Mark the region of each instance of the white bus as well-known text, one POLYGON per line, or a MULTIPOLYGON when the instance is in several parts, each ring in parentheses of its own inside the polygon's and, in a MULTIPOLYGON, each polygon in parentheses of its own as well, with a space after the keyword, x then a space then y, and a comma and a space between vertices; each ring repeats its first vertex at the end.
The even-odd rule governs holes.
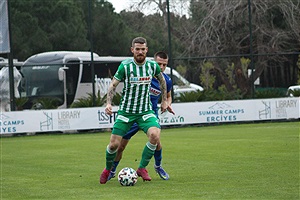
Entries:
MULTIPOLYGON (((61 104, 58 108, 68 108, 76 100, 80 98, 85 97, 92 93, 93 83, 95 83, 95 95, 100 91, 101 97, 105 95, 109 84, 121 61, 122 61, 130 57, 124 57, 100 56, 93 52, 93 60, 95 77, 92 78, 91 65, 91 52, 67 51, 54 51, 52 52, 47 52, 34 55, 28 58, 21 67, 21 73, 23 74, 23 78, 21 82, 20 91, 21 97, 27 97, 29 100, 23 109, 30 109, 35 101, 41 98, 55 98, 59 100, 61 104)), ((173 83, 174 88, 178 88, 176 92, 180 92, 181 87, 184 91, 188 87, 195 89, 193 84, 189 85, 190 83, 181 76, 173 69, 173 76, 175 76, 177 81, 186 80, 180 83, 173 83)), ((122 87, 122 83, 117 87, 117 92, 121 93, 122 87)), ((170 72, 169 68, 166 72, 170 72)))
MULTIPOLYGON (((25 60, 21 68, 21 72, 24 76, 21 82, 20 92, 22 97, 26 97, 29 99, 28 104, 23 107, 26 109, 30 109, 35 101, 40 98, 57 98, 61 103, 60 108, 67 108, 77 99, 88 96, 89 93, 92 93, 92 84, 93 80, 91 70, 91 52, 69 51, 54 51, 52 52, 47 52, 34 55, 25 60)), ((126 57, 101 57, 95 53, 93 53, 94 69, 96 80, 110 80, 120 63, 126 57)))

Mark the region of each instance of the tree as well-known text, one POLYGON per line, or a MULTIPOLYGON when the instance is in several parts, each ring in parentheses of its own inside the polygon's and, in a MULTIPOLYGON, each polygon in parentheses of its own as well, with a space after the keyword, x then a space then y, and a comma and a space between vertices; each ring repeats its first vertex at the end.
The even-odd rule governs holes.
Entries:
MULTIPOLYGON (((121 14, 123 20, 126 24, 129 27, 137 34, 142 35, 147 38, 149 45, 149 55, 153 55, 156 51, 161 50, 166 51, 168 54, 169 49, 168 38, 168 25, 167 4, 166 0, 142 0, 131 5, 131 11, 127 12, 123 11, 121 14)), ((187 22, 185 16, 181 16, 180 9, 189 1, 183 0, 174 2, 170 0, 170 20, 172 24, 171 28, 172 36, 172 55, 179 55, 182 50, 181 32, 179 26, 183 26, 187 22), (182 7, 178 7, 178 5, 182 5, 182 7)))
POLYGON ((49 14, 53 18, 49 23, 48 21, 49 26, 44 28, 49 32, 49 39, 53 46, 55 50, 88 50, 90 45, 87 39, 87 25, 83 19, 83 10, 72 0, 67 1, 65 0, 59 0, 54 4, 52 9, 49 14))
POLYGON ((40 51, 44 48, 48 49, 52 49, 52 45, 49 41, 47 37, 47 33, 39 26, 38 20, 32 13, 33 1, 24 2, 26 1, 19 1, 13 0, 10 2, 11 10, 11 26, 12 44, 12 48, 14 53, 14 57, 18 58, 20 60, 25 60, 29 56, 36 52, 40 51))
MULTIPOLYGON (((92 0, 92 27, 93 41, 94 51, 100 55, 119 56, 130 55, 130 50, 131 30, 127 27, 122 19, 119 14, 115 13, 112 4, 104 0, 92 0)), ((88 25, 89 23, 89 16, 88 5, 87 1, 78 0, 82 5, 85 15, 85 20, 88 25)))
POLYGON ((165 30, 163 22, 163 18, 158 14, 154 14, 150 15, 147 16, 140 12, 122 12, 121 14, 122 18, 126 24, 126 26, 130 28, 132 31, 132 39, 131 37, 130 42, 134 37, 141 36, 145 37, 147 40, 149 48, 148 55, 153 56, 156 51, 167 51, 168 49, 167 36, 167 30, 165 30))
MULTIPOLYGON (((184 54, 190 56, 212 56, 229 55, 248 54, 250 47, 248 12, 248 2, 243 0, 227 1, 191 0, 191 7, 192 19, 194 26, 185 39, 186 43, 184 54)), ((267 0, 257 0, 252 2, 252 14, 253 46, 254 53, 258 54, 262 54, 278 52, 286 52, 299 51, 300 41, 300 23, 300 0, 294 0, 277 1, 267 0)), ((235 74, 238 87, 244 92, 249 93, 249 88, 252 83, 252 77, 248 77, 241 73, 242 68, 240 62, 239 57, 234 57, 227 61, 227 64, 220 65, 222 59, 218 59, 214 64, 216 71, 224 71, 227 65, 233 62, 235 66, 235 74)), ((289 62, 288 58, 281 55, 275 55, 271 57, 258 57, 251 61, 255 63, 255 71, 253 80, 259 77, 270 63, 275 63, 279 66, 285 62, 289 62)), ((218 74, 222 77, 222 72, 218 74)))
POLYGON ((53 50, 88 50, 87 31, 86 25, 83 19, 83 13, 80 6, 72 0, 60 0, 56 1, 40 0, 29 0, 25 1, 11 0, 11 11, 12 19, 11 17, 12 35, 12 45, 14 56, 20 60, 24 60, 30 56, 37 53, 53 50))

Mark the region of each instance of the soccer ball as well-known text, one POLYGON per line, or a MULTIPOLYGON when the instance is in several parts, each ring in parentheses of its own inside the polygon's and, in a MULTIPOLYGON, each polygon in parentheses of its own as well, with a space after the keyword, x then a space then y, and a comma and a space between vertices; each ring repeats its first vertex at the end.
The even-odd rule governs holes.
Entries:
POLYGON ((134 186, 136 184, 138 177, 138 176, 135 170, 131 168, 127 167, 123 168, 118 174, 118 179, 119 183, 123 186, 134 186))

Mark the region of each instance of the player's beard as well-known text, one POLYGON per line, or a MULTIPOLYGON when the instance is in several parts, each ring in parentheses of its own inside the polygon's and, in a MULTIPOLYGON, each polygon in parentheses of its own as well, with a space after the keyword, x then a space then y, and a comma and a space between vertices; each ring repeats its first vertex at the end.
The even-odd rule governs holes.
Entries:
POLYGON ((135 61, 139 64, 140 64, 144 63, 146 56, 142 54, 138 54, 140 55, 135 56, 135 61))

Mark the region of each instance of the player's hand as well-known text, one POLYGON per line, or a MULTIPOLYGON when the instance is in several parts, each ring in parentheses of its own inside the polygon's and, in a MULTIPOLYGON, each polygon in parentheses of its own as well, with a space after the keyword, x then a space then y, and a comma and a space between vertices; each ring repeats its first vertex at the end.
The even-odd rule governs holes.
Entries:
POLYGON ((167 111, 173 114, 174 116, 175 114, 175 113, 170 105, 167 107, 167 111))
POLYGON ((112 113, 112 105, 111 104, 107 104, 105 110, 106 114, 111 115, 112 115, 113 111, 112 113))
POLYGON ((161 104, 161 113, 163 113, 167 111, 168 105, 166 101, 162 101, 161 104))

